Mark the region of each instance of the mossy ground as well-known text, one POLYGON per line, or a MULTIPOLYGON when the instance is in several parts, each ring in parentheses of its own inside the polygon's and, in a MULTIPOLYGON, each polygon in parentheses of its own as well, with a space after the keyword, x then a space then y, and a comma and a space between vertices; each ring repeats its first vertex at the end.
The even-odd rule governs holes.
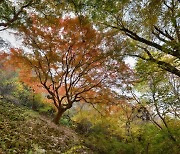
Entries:
POLYGON ((69 128, 64 126, 58 126, 53 123, 47 118, 39 115, 38 113, 14 104, 2 101, 0 101, 0 153, 10 153, 17 154, 24 153, 31 154, 38 153, 36 154, 43 153, 51 154, 62 153, 70 154, 73 153, 93 153, 88 149, 82 144, 82 139, 76 133, 76 132, 69 128))

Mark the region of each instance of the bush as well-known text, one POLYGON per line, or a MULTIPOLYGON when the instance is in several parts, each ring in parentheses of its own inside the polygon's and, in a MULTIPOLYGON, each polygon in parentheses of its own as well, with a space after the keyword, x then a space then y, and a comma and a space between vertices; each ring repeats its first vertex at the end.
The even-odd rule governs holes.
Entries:
POLYGON ((85 118, 83 119, 79 122, 77 124, 77 131, 81 134, 85 134, 90 133, 90 132, 92 128, 92 123, 91 122, 86 119, 88 118, 85 118))
POLYGON ((37 109, 38 112, 43 115, 53 117, 55 113, 55 109, 49 105, 45 104, 41 104, 43 105, 37 109))
POLYGON ((127 143, 122 140, 120 142, 119 138, 116 137, 111 134, 104 125, 103 125, 97 124, 99 125, 95 125, 91 130, 91 131, 92 132, 87 134, 85 142, 86 146, 92 149, 97 153, 110 154, 114 154, 118 153, 125 154, 133 154, 134 152, 133 145, 131 143, 127 143))
POLYGON ((21 83, 18 83, 16 90, 13 94, 14 94, 14 97, 18 99, 19 104, 35 111, 39 112, 41 114, 48 116, 53 116, 55 112, 55 109, 44 101, 43 97, 39 94, 34 93, 34 91, 32 89, 25 85, 21 83))

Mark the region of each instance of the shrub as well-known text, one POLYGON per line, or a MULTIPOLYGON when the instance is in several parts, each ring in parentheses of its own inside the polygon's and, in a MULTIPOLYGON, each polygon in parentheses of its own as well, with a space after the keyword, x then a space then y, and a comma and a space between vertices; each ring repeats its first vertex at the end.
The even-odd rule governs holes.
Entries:
POLYGON ((81 134, 85 134, 90 133, 90 132, 92 128, 92 123, 90 121, 89 122, 87 118, 82 119, 80 122, 77 123, 77 131, 81 134))

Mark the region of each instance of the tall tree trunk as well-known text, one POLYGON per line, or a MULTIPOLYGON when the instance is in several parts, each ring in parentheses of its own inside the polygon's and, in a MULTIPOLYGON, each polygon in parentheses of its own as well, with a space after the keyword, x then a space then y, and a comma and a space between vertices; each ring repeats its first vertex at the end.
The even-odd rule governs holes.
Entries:
POLYGON ((60 109, 59 111, 58 109, 58 112, 53 120, 53 121, 55 124, 59 124, 59 120, 60 120, 62 116, 65 111, 65 110, 60 109))

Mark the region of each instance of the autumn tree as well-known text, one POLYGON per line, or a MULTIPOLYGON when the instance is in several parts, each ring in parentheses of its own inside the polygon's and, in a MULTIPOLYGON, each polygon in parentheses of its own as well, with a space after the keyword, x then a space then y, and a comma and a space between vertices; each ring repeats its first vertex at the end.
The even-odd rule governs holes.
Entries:
POLYGON ((66 18, 64 19, 54 18, 52 22, 48 22, 42 18, 38 18, 35 14, 32 17, 33 26, 28 29, 22 27, 21 31, 25 33, 25 40, 24 42, 31 51, 20 50, 16 49, 11 50, 12 61, 14 61, 21 67, 20 75, 23 81, 32 85, 32 83, 37 90, 37 81, 43 89, 45 89, 48 94, 48 98, 52 100, 57 110, 57 114, 53 121, 57 124, 62 115, 66 110, 70 109, 75 102, 98 103, 109 103, 113 98, 110 87, 114 85, 117 81, 120 84, 127 82, 124 76, 127 72, 129 80, 131 72, 124 63, 120 63, 105 56, 104 55, 105 50, 103 50, 103 40, 101 36, 85 18, 82 23, 78 18, 66 18), (121 74, 117 73, 121 71, 121 74))
POLYGON ((180 2, 177 0, 162 0, 158 1, 154 0, 148 0, 144 1, 140 0, 133 1, 129 0, 125 0, 119 1, 120 0, 88 1, 83 0, 79 1, 74 0, 70 0, 69 3, 74 5, 73 10, 79 14, 87 14, 100 28, 114 31, 114 36, 117 40, 116 48, 114 48, 114 53, 117 57, 128 56, 139 58, 147 62, 151 62, 156 64, 160 68, 178 76, 180 76, 179 64, 180 56, 180 51, 179 44, 180 40, 179 19, 179 14, 180 2))

